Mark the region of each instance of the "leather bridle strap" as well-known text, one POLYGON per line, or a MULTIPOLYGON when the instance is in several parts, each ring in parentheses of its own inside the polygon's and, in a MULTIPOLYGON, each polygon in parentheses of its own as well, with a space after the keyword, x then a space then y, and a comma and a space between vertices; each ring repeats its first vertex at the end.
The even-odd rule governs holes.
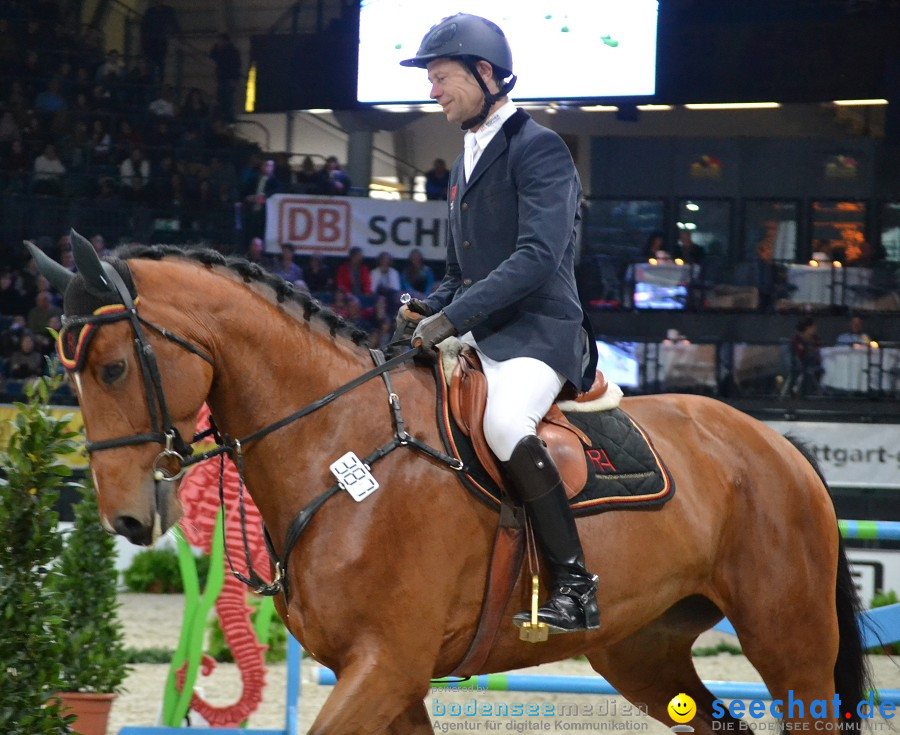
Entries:
POLYGON ((141 326, 145 323, 163 336, 204 359, 212 365, 212 360, 186 341, 166 330, 150 324, 140 318, 129 290, 119 273, 108 262, 102 262, 104 274, 115 289, 126 310, 108 318, 98 317, 96 321, 108 322, 123 319, 129 319, 134 335, 135 350, 142 374, 145 396, 150 416, 151 432, 86 443, 88 453, 127 446, 148 443, 159 443, 165 445, 167 450, 185 456, 191 454, 191 448, 183 439, 171 419, 155 354, 141 326))

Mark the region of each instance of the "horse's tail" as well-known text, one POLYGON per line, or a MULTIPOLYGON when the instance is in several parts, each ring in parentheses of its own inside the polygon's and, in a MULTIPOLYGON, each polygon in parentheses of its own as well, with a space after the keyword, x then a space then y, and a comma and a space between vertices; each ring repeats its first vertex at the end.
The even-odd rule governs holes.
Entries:
MULTIPOLYGON (((843 540, 838 535, 838 552, 836 582, 836 609, 839 637, 839 648, 834 670, 835 691, 850 714, 850 722, 858 724, 860 720, 857 710, 857 704, 866 698, 868 690, 873 686, 857 620, 863 606, 851 574, 843 540)), ((828 485, 817 460, 808 447, 795 437, 788 435, 787 439, 799 450, 814 469, 828 491, 828 485)))

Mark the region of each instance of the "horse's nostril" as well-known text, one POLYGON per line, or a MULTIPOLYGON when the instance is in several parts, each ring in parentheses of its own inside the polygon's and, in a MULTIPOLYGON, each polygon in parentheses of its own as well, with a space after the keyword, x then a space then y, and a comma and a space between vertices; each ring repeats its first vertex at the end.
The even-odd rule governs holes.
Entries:
POLYGON ((136 518, 129 516, 118 516, 113 523, 116 533, 123 536, 133 544, 144 545, 150 545, 152 538, 152 530, 150 526, 144 524, 136 518))

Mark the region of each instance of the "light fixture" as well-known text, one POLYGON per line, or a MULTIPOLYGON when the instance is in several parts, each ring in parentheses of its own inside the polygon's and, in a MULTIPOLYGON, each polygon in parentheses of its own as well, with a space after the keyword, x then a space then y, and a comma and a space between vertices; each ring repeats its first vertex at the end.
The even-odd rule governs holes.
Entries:
POLYGON ((872 99, 859 99, 839 100, 835 100, 831 103, 836 106, 876 106, 889 104, 887 99, 879 98, 872 99))
POLYGON ((592 105, 588 106, 581 106, 580 110, 587 112, 617 112, 619 108, 617 106, 603 105, 592 105))
POLYGON ((812 259, 808 261, 808 265, 812 267, 818 267, 820 263, 816 260, 812 259))
POLYGON ((685 261, 681 258, 674 258, 674 263, 679 266, 683 266, 685 261))
POLYGON ((749 109, 769 109, 780 108, 781 104, 777 102, 739 102, 737 103, 697 103, 685 104, 684 107, 690 110, 726 110, 749 109))
POLYGON ((693 202, 690 202, 686 203, 685 208, 689 211, 696 212, 700 209, 699 205, 693 202))
POLYGON ((834 268, 842 268, 843 266, 841 262, 839 261, 834 261, 832 264, 834 268))
POLYGON ((641 105, 637 105, 636 109, 640 111, 670 111, 674 109, 674 105, 658 104, 645 104, 641 105))

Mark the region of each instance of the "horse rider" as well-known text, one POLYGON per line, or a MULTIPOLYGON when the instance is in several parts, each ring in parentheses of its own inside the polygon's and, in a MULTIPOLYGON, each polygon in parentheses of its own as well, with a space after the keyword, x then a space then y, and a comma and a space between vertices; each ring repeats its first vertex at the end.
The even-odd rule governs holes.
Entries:
MULTIPOLYGON (((411 300, 399 310, 399 323, 419 320, 412 339, 428 350, 453 334, 478 351, 489 386, 484 421, 484 435, 525 508, 552 577, 551 597, 538 610, 538 620, 557 633, 598 629, 597 577, 587 571, 576 526, 558 470, 535 429, 567 382, 584 391, 591 386, 596 364, 596 348, 585 327, 574 276, 575 240, 582 189, 570 152, 557 134, 535 122, 506 96, 515 84, 511 51, 502 29, 483 17, 462 13, 440 20, 425 36, 415 57, 400 62, 405 66, 427 69, 431 98, 440 104, 448 121, 464 129, 464 152, 453 164, 448 190, 449 230, 445 277, 430 297, 411 300)), ((530 612, 518 612, 513 621, 519 626, 530 621, 530 612)))

